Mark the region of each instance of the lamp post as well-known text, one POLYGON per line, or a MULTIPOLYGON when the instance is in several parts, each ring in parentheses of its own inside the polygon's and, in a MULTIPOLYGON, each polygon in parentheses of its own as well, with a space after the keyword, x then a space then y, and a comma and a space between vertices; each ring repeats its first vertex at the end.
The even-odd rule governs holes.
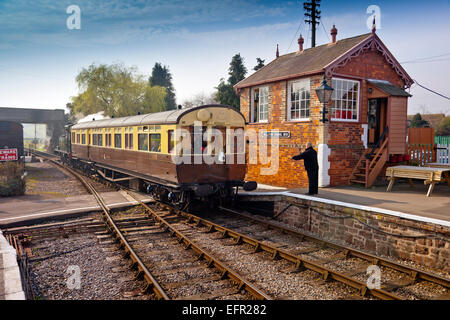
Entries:
POLYGON ((320 121, 324 123, 328 121, 329 120, 325 117, 328 112, 326 109, 326 105, 329 100, 330 100, 332 93, 334 89, 328 85, 326 81, 325 74, 324 75, 323 80, 321 84, 318 88, 315 89, 317 97, 318 97, 319 101, 323 104, 323 108, 321 112, 322 114, 322 118, 320 121))

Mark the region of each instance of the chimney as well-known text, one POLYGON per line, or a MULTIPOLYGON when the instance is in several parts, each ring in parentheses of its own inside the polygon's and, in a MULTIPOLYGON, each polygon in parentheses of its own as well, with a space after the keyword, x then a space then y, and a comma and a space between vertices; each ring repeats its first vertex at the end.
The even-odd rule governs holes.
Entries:
POLYGON ((277 59, 279 56, 279 50, 278 45, 277 43, 276 57, 277 59))
POLYGON ((338 31, 335 26, 334 24, 332 30, 331 28, 331 33, 332 39, 331 43, 336 43, 336 39, 337 31, 338 31))
POLYGON ((300 35, 299 39, 298 37, 299 52, 302 52, 303 50, 303 46, 304 40, 301 34, 300 35))

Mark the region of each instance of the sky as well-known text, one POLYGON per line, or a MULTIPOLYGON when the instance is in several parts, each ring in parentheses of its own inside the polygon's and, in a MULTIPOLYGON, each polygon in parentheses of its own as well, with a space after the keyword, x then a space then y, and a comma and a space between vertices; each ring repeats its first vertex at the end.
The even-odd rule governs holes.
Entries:
MULTIPOLYGON (((228 69, 232 55, 241 53, 250 75, 258 57, 264 59, 266 64, 275 59, 277 43, 281 54, 297 51, 297 38, 301 32, 307 49, 310 45, 309 26, 304 23, 303 1, 211 0, 206 1, 134 0, 32 0, 0 0, 0 107, 10 107, 62 109, 79 93, 75 78, 79 71, 93 63, 120 63, 136 67, 141 74, 149 76, 156 61, 170 67, 178 104, 198 94, 211 94, 222 78, 228 78, 228 69), (67 22, 74 12, 66 12, 71 4, 80 7, 80 29, 68 29, 67 22)), ((337 40, 369 32, 367 21, 372 13, 366 11, 370 5, 377 5, 380 9, 378 35, 412 78, 422 85, 450 97, 450 87, 447 80, 450 69, 450 0, 420 1, 340 1, 322 0, 321 8, 322 24, 318 26, 316 44, 329 43, 331 26, 335 24, 338 31, 337 40)), ((442 112, 450 114, 450 101, 414 85, 409 92, 414 96, 409 101, 409 114, 442 112)))

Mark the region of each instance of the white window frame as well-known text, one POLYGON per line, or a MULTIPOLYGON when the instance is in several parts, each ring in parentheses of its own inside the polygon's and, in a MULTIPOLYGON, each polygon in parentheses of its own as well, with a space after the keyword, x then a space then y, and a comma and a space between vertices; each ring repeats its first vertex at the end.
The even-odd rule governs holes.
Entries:
MULTIPOLYGON (((308 121, 310 120, 310 116, 311 110, 310 111, 311 101, 311 100, 310 78, 302 78, 304 79, 299 79, 293 80, 288 82, 288 89, 287 110, 287 120, 290 121, 297 122, 308 121), (308 89, 309 95, 308 117, 300 118, 292 118, 291 115, 291 107, 292 109, 291 100, 292 86, 294 83, 298 83, 299 82, 305 82, 304 87, 308 89)), ((299 116, 300 114, 300 109, 299 110, 299 116)), ((299 104, 300 102, 301 104, 301 98, 300 100, 299 104)), ((300 104, 299 107, 300 108, 300 104)))
MULTIPOLYGON (((358 96, 356 102, 356 119, 346 119, 334 118, 333 115, 332 108, 332 103, 328 108, 328 109, 331 114, 331 121, 342 122, 359 122, 359 111, 361 95, 361 85, 360 81, 351 79, 332 77, 331 82, 334 80, 345 81, 353 83, 356 83, 358 86, 357 94, 358 96)), ((338 91, 333 91, 332 97, 331 100, 333 100, 333 95, 338 91)), ((338 89, 333 87, 335 86, 332 87, 336 90, 338 89)))
POLYGON ((269 86, 259 86, 261 87, 256 87, 252 88, 251 93, 251 102, 250 107, 251 105, 250 116, 250 123, 268 123, 269 109, 269 86), (253 105, 255 104, 254 94, 255 96, 255 90, 259 90, 260 91, 262 89, 267 89, 267 119, 263 120, 261 120, 259 116, 260 108, 260 98, 261 96, 259 94, 258 100, 258 104, 257 106, 253 105), (257 114, 258 116, 258 120, 254 119, 257 114))

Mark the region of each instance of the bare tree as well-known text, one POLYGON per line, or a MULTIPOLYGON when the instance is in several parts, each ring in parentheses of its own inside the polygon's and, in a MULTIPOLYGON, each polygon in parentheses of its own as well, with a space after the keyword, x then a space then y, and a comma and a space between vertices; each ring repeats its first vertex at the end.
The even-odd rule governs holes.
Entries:
POLYGON ((217 93, 215 92, 208 94, 203 93, 205 92, 200 92, 185 100, 184 100, 182 104, 184 108, 189 108, 203 105, 212 104, 217 104, 216 97, 217 93))

